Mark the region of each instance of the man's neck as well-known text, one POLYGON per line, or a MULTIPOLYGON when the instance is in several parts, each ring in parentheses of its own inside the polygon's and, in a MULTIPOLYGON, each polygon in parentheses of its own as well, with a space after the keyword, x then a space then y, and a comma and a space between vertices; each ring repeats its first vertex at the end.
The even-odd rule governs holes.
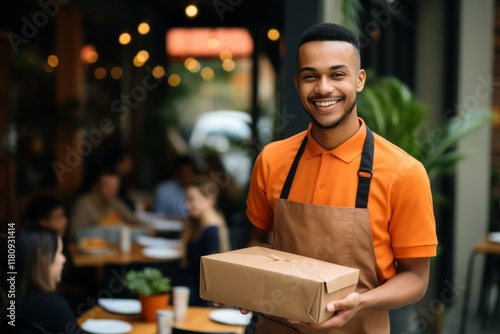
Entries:
POLYGON ((343 123, 336 127, 332 129, 323 129, 312 123, 311 134, 317 143, 321 146, 327 150, 331 150, 339 146, 347 140, 356 134, 360 127, 360 124, 357 117, 347 117, 343 123))

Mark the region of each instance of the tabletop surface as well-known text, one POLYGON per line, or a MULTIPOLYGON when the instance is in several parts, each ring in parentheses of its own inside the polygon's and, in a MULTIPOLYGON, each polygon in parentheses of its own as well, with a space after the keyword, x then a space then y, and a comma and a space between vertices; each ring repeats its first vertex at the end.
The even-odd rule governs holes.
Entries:
POLYGON ((74 265, 78 267, 103 266, 107 264, 115 264, 122 265, 143 262, 164 262, 169 260, 151 258, 143 255, 143 247, 134 242, 133 241, 129 255, 121 253, 118 245, 112 244, 108 251, 96 254, 83 252, 76 243, 70 243, 67 247, 74 265))
POLYGON ((495 254, 500 255, 500 243, 489 241, 488 236, 486 236, 483 238, 475 245, 474 250, 476 253, 480 253, 495 254))
MULTIPOLYGON (((208 332, 232 332, 242 334, 246 331, 244 326, 228 325, 212 321, 209 317, 211 312, 219 308, 203 307, 189 307, 186 315, 186 319, 182 322, 174 322, 174 327, 187 330, 208 332)), ((132 325, 132 329, 131 334, 157 334, 157 326, 156 322, 145 322, 141 320, 140 315, 127 315, 108 312, 98 305, 96 305, 77 318, 80 325, 87 319, 113 319, 126 321, 132 325)))

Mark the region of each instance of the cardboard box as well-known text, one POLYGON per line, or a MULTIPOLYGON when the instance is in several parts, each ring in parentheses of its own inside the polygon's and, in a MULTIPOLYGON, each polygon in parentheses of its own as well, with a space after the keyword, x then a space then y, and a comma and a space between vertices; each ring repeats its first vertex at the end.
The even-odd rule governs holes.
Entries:
POLYGON ((314 323, 320 323, 332 316, 332 312, 327 312, 325 308, 328 303, 334 300, 342 299, 355 290, 359 275, 359 270, 289 253, 262 247, 251 247, 217 254, 201 257, 200 297, 205 300, 217 302, 232 306, 299 321, 314 323))

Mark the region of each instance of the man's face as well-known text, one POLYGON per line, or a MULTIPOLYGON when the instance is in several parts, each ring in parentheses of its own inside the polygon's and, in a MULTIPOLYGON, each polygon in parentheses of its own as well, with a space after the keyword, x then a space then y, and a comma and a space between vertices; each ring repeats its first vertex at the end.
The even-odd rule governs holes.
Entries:
POLYGON ((117 197, 119 189, 120 183, 120 179, 118 175, 108 174, 102 174, 97 185, 97 191, 101 197, 104 201, 108 202, 117 197))
POLYGON ((58 207, 51 211, 50 215, 46 218, 44 218, 40 221, 40 225, 49 228, 56 230, 62 238, 65 234, 67 226, 67 217, 65 214, 63 207, 58 207))
POLYGON ((310 116, 314 126, 324 129, 335 128, 351 115, 357 117, 355 110, 356 100, 356 94, 362 90, 365 82, 366 74, 360 67, 359 53, 354 46, 347 42, 339 41, 316 41, 304 43, 298 50, 298 72, 295 78, 295 85, 304 109, 310 116))

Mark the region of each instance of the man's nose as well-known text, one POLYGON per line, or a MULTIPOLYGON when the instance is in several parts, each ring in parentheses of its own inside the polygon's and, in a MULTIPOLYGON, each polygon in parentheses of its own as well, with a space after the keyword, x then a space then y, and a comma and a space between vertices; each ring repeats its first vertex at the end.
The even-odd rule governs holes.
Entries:
POLYGON ((335 89, 333 84, 329 78, 325 77, 321 77, 320 80, 319 79, 315 88, 315 92, 322 95, 331 94, 334 90, 335 89))

